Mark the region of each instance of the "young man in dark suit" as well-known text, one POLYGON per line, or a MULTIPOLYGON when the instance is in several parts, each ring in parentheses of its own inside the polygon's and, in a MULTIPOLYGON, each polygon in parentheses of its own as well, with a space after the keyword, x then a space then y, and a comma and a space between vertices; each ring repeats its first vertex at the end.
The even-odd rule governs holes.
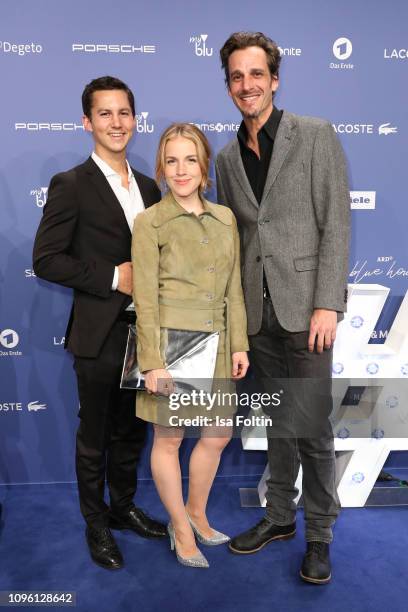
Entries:
POLYGON ((131 230, 137 213, 160 200, 161 194, 153 180, 131 168, 126 158, 126 149, 135 129, 135 110, 133 94, 126 84, 118 79, 109 76, 95 79, 85 87, 82 97, 84 128, 93 135, 94 152, 83 164, 53 177, 50 184, 47 203, 35 240, 33 257, 36 276, 74 289, 74 299, 66 335, 66 347, 73 353, 80 404, 76 451, 76 467, 81 511, 87 524, 86 535, 92 559, 104 568, 117 569, 123 566, 123 558, 109 528, 130 529, 145 537, 161 537, 166 535, 165 527, 134 506, 133 499, 137 482, 136 468, 145 439, 146 423, 135 417, 135 395, 133 391, 120 389, 119 384, 128 331, 127 325, 135 318, 131 307, 132 298, 131 230), (110 507, 104 502, 105 479, 109 489, 110 507))
POLYGON ((343 151, 329 122, 320 119, 296 115, 275 108, 273 98, 279 84, 280 51, 275 42, 259 32, 236 32, 226 41, 220 53, 229 95, 241 113, 243 119, 236 138, 219 153, 216 163, 218 201, 231 207, 237 218, 241 236, 244 292, 248 318, 248 331, 251 353, 251 364, 259 381, 272 392, 287 388, 279 414, 282 427, 280 432, 275 419, 268 433, 268 457, 270 472, 268 483, 266 516, 254 527, 230 540, 230 549, 237 554, 255 553, 271 541, 293 537, 296 529, 295 483, 301 462, 303 469, 303 496, 305 513, 307 549, 300 574, 305 581, 317 584, 329 583, 331 575, 329 548, 332 538, 332 527, 339 511, 339 501, 336 489, 334 442, 328 418, 331 408, 331 381, 332 347, 336 334, 336 327, 346 308, 349 234, 349 190, 343 151))

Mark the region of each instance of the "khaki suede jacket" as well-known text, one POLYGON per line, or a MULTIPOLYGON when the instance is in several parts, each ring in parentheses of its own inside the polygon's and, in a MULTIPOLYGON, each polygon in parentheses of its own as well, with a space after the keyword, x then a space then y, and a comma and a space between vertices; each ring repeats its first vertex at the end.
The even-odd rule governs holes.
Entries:
POLYGON ((141 371, 165 367, 160 350, 160 328, 168 328, 198 331, 220 331, 226 349, 220 347, 220 351, 240 352, 248 350, 247 320, 241 283, 239 238, 235 217, 229 208, 203 200, 204 211, 200 216, 185 211, 169 191, 161 201, 138 215, 135 221, 132 240, 133 284, 133 294, 137 318, 138 361, 141 371))

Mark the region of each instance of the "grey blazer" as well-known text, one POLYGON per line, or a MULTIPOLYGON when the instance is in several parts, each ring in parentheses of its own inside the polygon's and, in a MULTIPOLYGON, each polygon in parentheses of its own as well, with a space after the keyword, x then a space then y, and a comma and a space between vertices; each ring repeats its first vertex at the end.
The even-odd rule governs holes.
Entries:
POLYGON ((314 308, 324 308, 337 311, 339 321, 346 308, 347 296, 348 252, 350 228, 350 201, 345 159, 341 146, 330 123, 321 119, 298 116, 285 111, 279 125, 261 203, 257 202, 246 175, 237 138, 221 150, 216 161, 218 203, 230 206, 237 217, 241 240, 242 276, 248 319, 248 333, 253 336, 261 328, 263 293, 263 266, 277 318, 283 328, 292 332, 308 330, 314 308))

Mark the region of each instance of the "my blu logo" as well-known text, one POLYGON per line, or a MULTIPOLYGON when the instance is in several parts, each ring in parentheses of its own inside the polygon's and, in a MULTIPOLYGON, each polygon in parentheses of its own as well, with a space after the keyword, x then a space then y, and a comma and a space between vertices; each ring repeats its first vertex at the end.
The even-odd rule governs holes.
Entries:
POLYGON ((135 128, 138 133, 152 133, 154 130, 154 125, 149 123, 148 123, 147 119, 149 114, 148 112, 141 112, 140 114, 136 114, 136 128, 135 128))
POLYGON ((208 57, 213 55, 213 48, 207 47, 207 42, 208 34, 203 34, 199 35, 190 37, 190 43, 194 43, 195 54, 200 57, 208 57))

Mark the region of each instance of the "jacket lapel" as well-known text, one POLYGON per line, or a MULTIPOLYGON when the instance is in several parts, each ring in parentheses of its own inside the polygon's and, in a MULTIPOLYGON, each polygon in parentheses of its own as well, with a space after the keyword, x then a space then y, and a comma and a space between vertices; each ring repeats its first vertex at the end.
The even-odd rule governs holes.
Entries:
POLYGON ((258 211, 258 203, 248 180, 242 160, 240 150, 239 144, 236 138, 231 151, 231 153, 228 158, 232 171, 235 175, 240 186, 242 190, 256 209, 258 211))
POLYGON ((284 112, 279 125, 274 144, 272 156, 264 188, 261 203, 261 207, 267 197, 294 142, 297 130, 297 126, 293 114, 284 112))
POLYGON ((85 164, 85 169, 101 198, 107 206, 114 208, 121 222, 130 234, 130 230, 123 209, 104 175, 92 159, 90 157, 85 164))

